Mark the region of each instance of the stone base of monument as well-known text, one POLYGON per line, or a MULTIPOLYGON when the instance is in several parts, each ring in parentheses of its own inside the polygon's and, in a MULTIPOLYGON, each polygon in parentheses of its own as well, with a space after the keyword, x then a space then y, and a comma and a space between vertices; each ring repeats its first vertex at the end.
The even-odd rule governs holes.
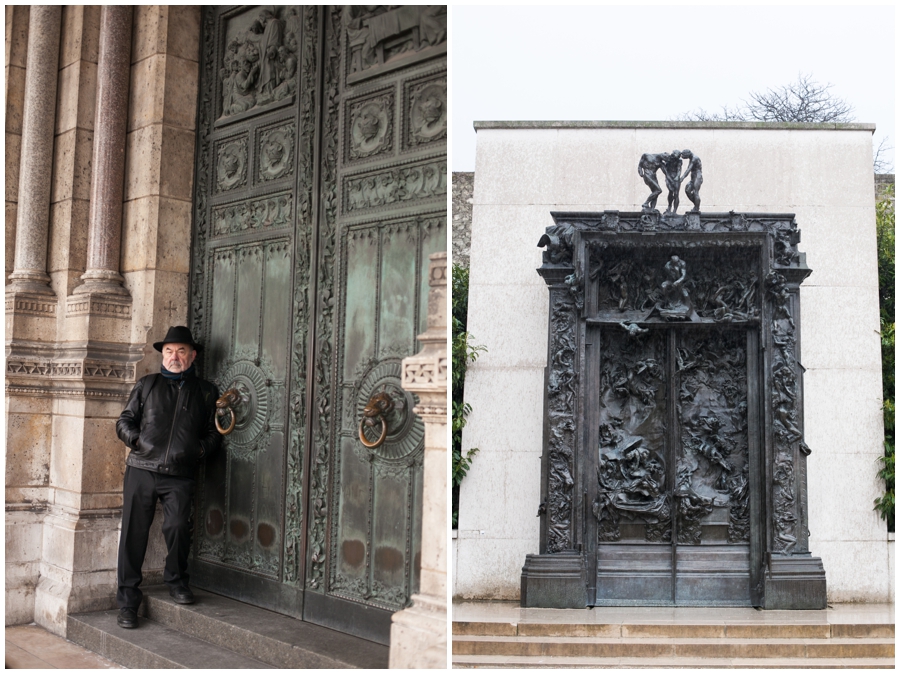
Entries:
POLYGON ((821 559, 806 554, 788 557, 773 556, 770 560, 764 579, 765 586, 763 608, 768 609, 791 609, 795 610, 812 609, 825 609, 827 604, 825 571, 821 559))
POLYGON ((555 608, 587 608, 586 574, 583 557, 579 552, 571 551, 552 554, 528 554, 522 570, 520 604, 524 608, 534 607, 555 608))

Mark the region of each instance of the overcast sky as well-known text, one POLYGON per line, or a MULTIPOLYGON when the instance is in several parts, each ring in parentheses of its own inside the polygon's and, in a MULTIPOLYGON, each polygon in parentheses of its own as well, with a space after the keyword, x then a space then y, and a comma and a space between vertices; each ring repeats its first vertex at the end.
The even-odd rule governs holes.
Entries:
POLYGON ((875 145, 886 135, 890 146, 896 145, 894 97, 895 67, 895 12, 893 4, 862 7, 818 6, 787 7, 679 6, 508 6, 492 7, 453 5, 451 9, 451 171, 474 171, 476 138, 472 122, 507 120, 667 120, 700 107, 712 112, 738 104, 750 92, 793 82, 802 71, 820 82, 833 84, 832 93, 853 105, 856 121, 876 124, 875 145))

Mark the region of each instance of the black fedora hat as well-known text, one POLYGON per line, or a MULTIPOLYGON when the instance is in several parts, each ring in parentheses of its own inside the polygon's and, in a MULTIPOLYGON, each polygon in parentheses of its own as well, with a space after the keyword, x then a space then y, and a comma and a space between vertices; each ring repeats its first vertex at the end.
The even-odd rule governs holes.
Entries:
POLYGON ((164 340, 154 343, 155 350, 161 352, 164 345, 171 343, 189 344, 198 352, 202 351, 202 346, 194 341, 190 329, 185 326, 172 326, 169 329, 164 340))

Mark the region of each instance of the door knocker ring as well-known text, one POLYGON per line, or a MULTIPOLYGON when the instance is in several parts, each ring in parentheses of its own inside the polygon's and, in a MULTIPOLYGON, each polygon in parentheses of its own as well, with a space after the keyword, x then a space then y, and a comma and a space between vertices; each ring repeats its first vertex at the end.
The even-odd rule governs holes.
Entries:
POLYGON ((395 408, 395 402, 389 394, 383 390, 376 393, 370 398, 363 411, 363 415, 360 420, 358 432, 359 438, 362 444, 369 449, 377 448, 383 444, 388 434, 388 425, 386 417, 395 408), (371 428, 376 425, 378 419, 381 424, 381 430, 379 438, 372 443, 365 437, 364 426, 371 428))
POLYGON ((242 400, 241 392, 235 388, 231 388, 226 391, 216 402, 215 422, 216 428, 221 435, 229 435, 234 431, 237 419, 233 406, 242 400), (231 418, 227 428, 223 428, 219 419, 227 413, 230 414, 231 418))

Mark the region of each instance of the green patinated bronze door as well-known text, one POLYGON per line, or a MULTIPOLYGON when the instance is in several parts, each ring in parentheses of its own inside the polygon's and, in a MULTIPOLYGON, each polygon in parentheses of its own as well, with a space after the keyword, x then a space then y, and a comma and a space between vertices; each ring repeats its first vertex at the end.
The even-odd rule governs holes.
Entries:
MULTIPOLYGON (((416 336, 426 329, 428 254, 446 249, 446 7, 281 7, 206 8, 203 21, 191 289, 191 327, 206 346, 201 362, 203 375, 234 394, 233 431, 199 475, 192 575, 193 584, 250 603, 387 643, 391 613, 404 607, 417 588, 422 501, 423 422, 412 412, 417 400, 400 388, 400 360, 418 351, 416 336)), ((225 409, 222 426, 233 420, 225 409)))

